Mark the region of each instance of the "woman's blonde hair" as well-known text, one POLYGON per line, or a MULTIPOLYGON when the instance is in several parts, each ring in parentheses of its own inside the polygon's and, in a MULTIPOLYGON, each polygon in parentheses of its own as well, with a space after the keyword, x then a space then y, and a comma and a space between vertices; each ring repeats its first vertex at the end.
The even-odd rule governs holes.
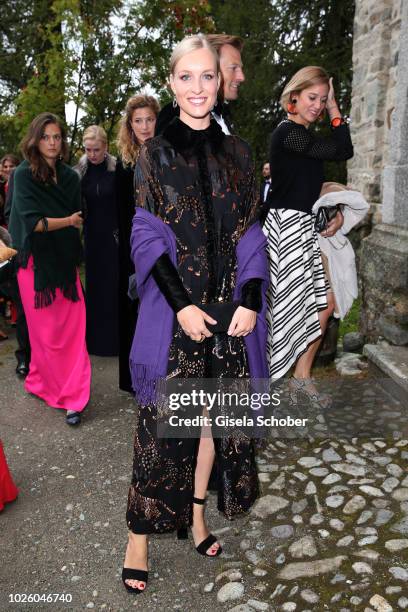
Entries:
POLYGON ((281 96, 280 101, 281 106, 286 113, 288 110, 288 104, 292 99, 293 95, 300 94, 301 91, 316 84, 324 83, 328 85, 329 83, 329 75, 322 67, 316 66, 307 66, 295 73, 285 87, 281 96))
POLYGON ((137 95, 131 97, 127 102, 124 114, 120 120, 119 129, 117 140, 117 148, 122 160, 125 165, 133 165, 136 163, 141 145, 134 134, 131 124, 134 110, 144 108, 150 108, 157 118, 160 111, 160 107, 158 102, 153 96, 143 95, 137 95))
POLYGON ((208 49, 213 55, 216 65, 216 72, 219 73, 219 59, 217 51, 203 34, 198 34, 196 35, 188 36, 181 40, 174 48, 170 60, 170 73, 174 76, 175 67, 182 57, 192 52, 202 49, 208 49))
POLYGON ((90 140, 99 141, 106 145, 108 141, 106 132, 103 128, 97 125, 91 125, 85 129, 82 140, 83 146, 86 140, 90 140))

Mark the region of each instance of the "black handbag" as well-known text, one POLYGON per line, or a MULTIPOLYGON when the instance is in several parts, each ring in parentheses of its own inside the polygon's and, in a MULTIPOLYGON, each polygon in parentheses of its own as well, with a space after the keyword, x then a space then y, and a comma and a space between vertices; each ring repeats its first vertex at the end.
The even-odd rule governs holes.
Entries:
POLYGON ((337 213, 342 211, 342 207, 339 203, 335 206, 329 207, 323 206, 318 209, 315 220, 314 226, 317 233, 321 233, 322 231, 326 230, 329 223, 337 214, 337 213))
POLYGON ((214 325, 206 322, 206 325, 212 333, 226 333, 228 329, 234 314, 239 305, 239 302, 217 302, 213 303, 198 304, 198 307, 215 320, 218 322, 214 325))

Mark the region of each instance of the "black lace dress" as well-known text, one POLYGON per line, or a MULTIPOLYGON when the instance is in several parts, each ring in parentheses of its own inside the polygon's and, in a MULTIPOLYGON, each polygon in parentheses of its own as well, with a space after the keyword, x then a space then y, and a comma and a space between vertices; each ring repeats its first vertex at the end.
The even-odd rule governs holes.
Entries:
MULTIPOLYGON (((240 238, 258 214, 258 198, 249 146, 236 136, 225 136, 216 122, 212 121, 208 129, 200 131, 192 130, 176 117, 161 135, 151 140, 142 148, 135 174, 137 206, 142 206, 168 223, 176 236, 178 274, 193 303, 232 301, 236 275, 236 247, 240 238)), ((155 405, 140 406, 134 445, 133 475, 128 498, 127 525, 135 533, 167 532, 191 524, 195 461, 199 439, 163 439, 155 437, 157 410, 155 405)), ((174 332, 168 362, 168 377, 244 378, 249 375, 247 357, 243 339, 217 334, 201 343, 194 342, 183 333, 175 318, 174 332)), ((215 440, 218 493, 218 509, 230 518, 249 509, 258 495, 258 484, 253 441, 243 434, 215 440)))

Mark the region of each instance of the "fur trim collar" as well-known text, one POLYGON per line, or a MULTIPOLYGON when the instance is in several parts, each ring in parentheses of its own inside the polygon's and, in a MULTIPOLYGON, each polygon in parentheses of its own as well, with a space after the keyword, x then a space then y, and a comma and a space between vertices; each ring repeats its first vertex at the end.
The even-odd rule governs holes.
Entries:
POLYGON ((216 153, 220 150, 225 136, 219 124, 213 119, 211 119, 210 126, 203 130, 195 130, 191 128, 183 122, 176 116, 164 130, 162 135, 178 152, 182 153, 188 151, 194 151, 198 147, 202 146, 206 141, 210 144, 212 151, 216 153))
MULTIPOLYGON (((88 166, 88 159, 85 153, 80 159, 76 166, 74 166, 74 170, 78 173, 81 180, 85 176, 88 166)), ((116 158, 108 153, 107 152, 105 160, 108 172, 114 172, 116 168, 116 158)))

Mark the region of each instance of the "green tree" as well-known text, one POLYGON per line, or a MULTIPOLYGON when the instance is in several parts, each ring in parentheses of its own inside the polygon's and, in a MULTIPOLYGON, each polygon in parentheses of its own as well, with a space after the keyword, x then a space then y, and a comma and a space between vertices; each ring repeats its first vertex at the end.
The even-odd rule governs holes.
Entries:
POLYGON ((198 7, 194 1, 173 2, 168 0, 125 3, 112 0, 105 0, 96 11, 92 2, 81 2, 80 24, 72 24, 73 30, 81 32, 80 39, 77 43, 76 63, 79 68, 76 74, 77 91, 72 91, 71 98, 83 114, 81 119, 75 121, 72 132, 74 149, 80 146, 80 135, 83 128, 92 123, 97 123, 106 129, 109 140, 113 141, 118 121, 130 96, 147 88, 165 96, 170 49, 176 41, 184 36, 187 31, 200 31, 203 27, 211 28, 212 22, 209 16, 209 3, 205 0, 201 0, 198 7))
POLYGON ((61 43, 61 23, 56 20, 52 7, 52 0, 15 0, 0 4, 0 150, 16 150, 17 144, 27 124, 35 114, 47 107, 64 116, 64 107, 63 86, 57 73, 59 64, 53 61, 53 57, 60 58, 62 50, 61 43))
MULTIPOLYGON (((82 129, 93 122, 104 126, 113 143, 117 123, 129 96, 146 89, 155 91, 164 103, 170 98, 167 86, 169 58, 173 45, 185 35, 197 32, 225 32, 241 35, 245 39, 244 60, 247 79, 241 90, 239 100, 232 105, 237 132, 251 143, 258 166, 267 158, 268 135, 283 117, 278 101, 285 82, 300 67, 310 64, 322 64, 334 77, 341 108, 347 114, 350 108, 352 31, 354 0, 310 0, 252 0, 250 7, 245 0, 38 0, 14 0, 0 5, 0 151, 13 150, 33 116, 44 110, 52 111, 64 116, 65 104, 70 103, 76 109, 70 131, 73 153, 80 147, 82 129)), ((339 174, 338 164, 330 172, 330 178, 344 179, 344 165, 339 174)))
POLYGON ((208 0, 179 0, 133 1, 117 0, 27 0, 26 4, 19 0, 1 8, 0 87, 0 126, 1 138, 0 149, 16 149, 7 143, 17 144, 34 115, 45 110, 64 116, 66 103, 75 105, 74 120, 69 129, 74 154, 79 147, 83 128, 93 123, 104 126, 110 139, 114 138, 117 123, 129 96, 149 88, 165 98, 168 60, 172 45, 187 33, 209 30, 213 27, 208 0), (18 78, 10 66, 17 66, 18 78))
POLYGON ((0 4, 0 107, 1 111, 7 110, 13 103, 20 91, 34 74, 37 59, 44 50, 45 41, 42 32, 43 25, 47 23, 50 6, 49 0, 14 0, 10 2, 4 2, 0 4))
MULTIPOLYGON (((47 20, 38 26, 38 40, 39 46, 33 68, 33 73, 14 101, 16 108, 15 124, 20 134, 23 134, 32 120, 38 113, 48 111, 56 114, 65 121, 65 81, 64 77, 69 60, 65 52, 62 28, 63 13, 58 5, 62 2, 51 0, 43 3, 46 8, 47 20)), ((72 3, 76 0, 65 0, 65 4, 72 3)))

